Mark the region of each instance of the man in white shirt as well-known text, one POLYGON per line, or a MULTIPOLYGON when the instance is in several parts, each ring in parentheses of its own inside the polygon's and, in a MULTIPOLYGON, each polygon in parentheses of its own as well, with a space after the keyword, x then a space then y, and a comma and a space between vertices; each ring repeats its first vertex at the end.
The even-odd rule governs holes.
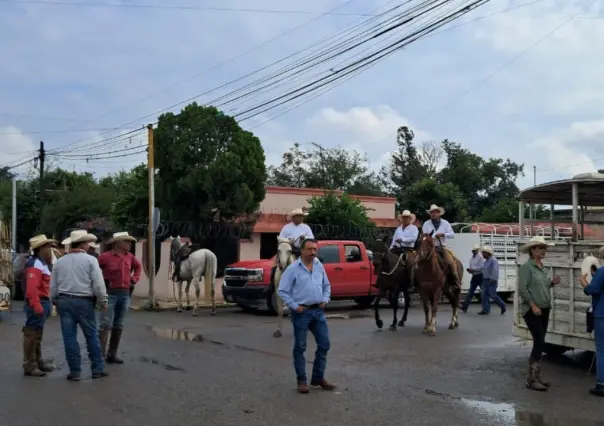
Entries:
MULTIPOLYGON (((280 239, 289 239, 292 245, 292 253, 297 260, 301 253, 300 251, 301 243, 305 238, 314 239, 314 235, 311 229, 307 224, 303 223, 304 217, 308 215, 300 207, 292 211, 290 215, 292 221, 284 225, 278 237, 280 239)), ((276 258, 271 271, 271 282, 273 282, 276 269, 276 258)))
POLYGON ((465 299, 460 309, 465 313, 467 313, 467 310, 474 296, 476 289, 482 285, 483 279, 483 269, 485 260, 480 251, 480 244, 475 244, 472 249, 472 256, 469 263, 469 267, 466 271, 472 275, 470 283, 470 287, 465 299))
POLYGON ((390 248, 392 252, 399 254, 412 250, 414 248, 419 232, 418 228, 412 224, 412 215, 409 210, 404 210, 398 219, 401 221, 401 225, 395 231, 390 248))
POLYGON ((461 291, 461 283, 457 271, 457 266, 455 260, 446 248, 448 239, 454 238, 454 232, 449 222, 441 217, 445 211, 442 207, 432 204, 427 211, 430 215, 430 219, 423 224, 422 231, 425 234, 429 234, 433 233, 433 237, 435 240, 436 251, 447 265, 449 274, 453 280, 454 285, 461 291))

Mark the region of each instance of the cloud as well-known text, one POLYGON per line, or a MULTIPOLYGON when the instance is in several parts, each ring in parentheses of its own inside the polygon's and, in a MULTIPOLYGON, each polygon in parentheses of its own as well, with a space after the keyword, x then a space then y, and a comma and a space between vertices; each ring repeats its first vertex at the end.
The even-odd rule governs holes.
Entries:
MULTIPOLYGON (((0 126, 0 167, 12 167, 33 158, 37 155, 36 151, 38 148, 37 144, 30 138, 22 133, 20 129, 14 126, 0 126)), ((10 170, 14 173, 24 173, 31 167, 32 163, 28 163, 10 170)))

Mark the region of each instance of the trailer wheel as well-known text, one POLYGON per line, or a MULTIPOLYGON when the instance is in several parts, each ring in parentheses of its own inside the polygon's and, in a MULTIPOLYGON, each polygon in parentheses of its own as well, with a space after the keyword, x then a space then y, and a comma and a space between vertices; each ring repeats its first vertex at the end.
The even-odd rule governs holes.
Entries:
POLYGON ((569 348, 564 346, 547 343, 545 345, 544 352, 548 355, 554 357, 558 357, 562 355, 566 352, 572 348, 569 348))

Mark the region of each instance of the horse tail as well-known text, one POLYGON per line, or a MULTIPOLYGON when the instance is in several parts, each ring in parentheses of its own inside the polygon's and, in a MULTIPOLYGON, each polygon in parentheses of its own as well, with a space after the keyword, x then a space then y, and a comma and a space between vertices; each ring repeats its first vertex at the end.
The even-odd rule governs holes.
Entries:
POLYGON ((206 255, 205 268, 203 273, 204 277, 204 291, 206 302, 209 302, 208 295, 209 295, 213 301, 215 297, 215 286, 217 271, 217 258, 215 254, 211 251, 207 249, 206 255))

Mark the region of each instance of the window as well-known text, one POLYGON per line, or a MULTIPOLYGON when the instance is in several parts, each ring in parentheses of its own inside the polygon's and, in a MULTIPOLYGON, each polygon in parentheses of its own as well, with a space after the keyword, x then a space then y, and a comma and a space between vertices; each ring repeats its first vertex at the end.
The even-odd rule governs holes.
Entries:
POLYGON ((344 247, 346 259, 346 262, 358 262, 362 261, 361 252, 360 247, 357 245, 345 245, 344 247))
POLYGON ((326 245, 319 248, 317 252, 317 256, 322 262, 326 264, 333 263, 340 263, 340 256, 339 249, 338 245, 326 245))

